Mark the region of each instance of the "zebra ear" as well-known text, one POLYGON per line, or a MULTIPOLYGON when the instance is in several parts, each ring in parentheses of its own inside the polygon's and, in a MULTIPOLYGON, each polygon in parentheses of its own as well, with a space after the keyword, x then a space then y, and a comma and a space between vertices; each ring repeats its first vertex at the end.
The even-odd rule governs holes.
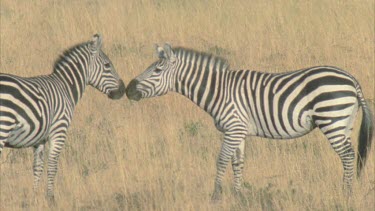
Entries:
POLYGON ((165 55, 164 49, 157 44, 155 44, 156 53, 160 59, 162 59, 166 58, 165 55))
POLYGON ((176 57, 172 49, 172 46, 170 44, 166 43, 165 42, 164 49, 166 56, 166 58, 172 62, 174 62, 176 59, 176 57))
POLYGON ((90 44, 90 46, 93 52, 99 51, 101 49, 102 45, 102 38, 100 34, 95 34, 94 36, 93 34, 92 40, 90 44))

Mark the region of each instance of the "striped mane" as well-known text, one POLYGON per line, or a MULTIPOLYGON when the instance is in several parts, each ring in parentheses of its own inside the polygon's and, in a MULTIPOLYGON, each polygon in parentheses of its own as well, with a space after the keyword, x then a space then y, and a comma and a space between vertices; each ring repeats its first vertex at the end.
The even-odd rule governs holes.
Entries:
POLYGON ((67 62, 68 60, 66 59, 71 57, 73 52, 75 52, 77 49, 82 47, 88 44, 90 42, 85 42, 73 46, 63 51, 63 53, 54 61, 53 68, 53 73, 55 73, 58 68, 58 65, 65 61, 67 62))
POLYGON ((178 58, 180 58, 184 55, 188 54, 193 55, 196 57, 212 57, 214 61, 213 63, 216 64, 221 64, 222 66, 222 68, 215 68, 215 70, 218 70, 223 71, 228 70, 230 66, 227 60, 228 59, 222 58, 224 57, 217 56, 211 53, 203 52, 187 48, 181 47, 176 47, 172 49, 175 54, 178 58))

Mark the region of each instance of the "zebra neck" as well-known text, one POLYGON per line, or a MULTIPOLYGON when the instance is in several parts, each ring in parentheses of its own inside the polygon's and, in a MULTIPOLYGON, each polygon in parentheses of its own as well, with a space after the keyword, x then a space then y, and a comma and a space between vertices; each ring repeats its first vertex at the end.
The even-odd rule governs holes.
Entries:
POLYGON ((189 72, 177 74, 176 78, 175 89, 174 91, 178 93, 183 95, 188 98, 193 102, 212 116, 216 115, 215 106, 216 102, 223 100, 222 95, 225 93, 219 90, 225 86, 225 78, 227 75, 227 71, 221 70, 222 71, 209 68, 205 68, 201 70, 191 70, 190 74, 189 72))
POLYGON ((53 73, 52 74, 54 75, 61 81, 64 88, 71 101, 76 105, 81 98, 86 87, 86 74, 85 69, 86 68, 82 67, 82 63, 76 62, 70 64, 66 63, 60 64, 60 63, 56 65, 53 73))

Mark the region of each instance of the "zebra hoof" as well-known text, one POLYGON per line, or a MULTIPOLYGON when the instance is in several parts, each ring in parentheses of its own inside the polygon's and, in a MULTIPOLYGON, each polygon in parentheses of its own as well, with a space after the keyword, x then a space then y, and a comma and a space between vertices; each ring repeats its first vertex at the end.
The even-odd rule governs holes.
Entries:
POLYGON ((344 195, 346 199, 350 199, 352 197, 353 191, 352 193, 352 188, 350 187, 344 187, 343 190, 344 195))
POLYGON ((53 195, 48 195, 47 198, 48 206, 51 208, 58 206, 57 205, 56 201, 53 195))
POLYGON ((212 195, 211 199, 211 203, 215 204, 221 201, 222 199, 222 193, 214 192, 212 195))
POLYGON ((242 204, 247 204, 248 200, 247 199, 242 191, 235 190, 233 193, 235 200, 236 200, 242 204))
POLYGON ((215 188, 214 192, 211 197, 211 202, 214 203, 215 203, 221 200, 223 191, 223 187, 222 189, 221 185, 219 185, 215 184, 215 188))
POLYGON ((222 197, 222 191, 221 187, 217 187, 219 188, 215 188, 215 190, 212 195, 211 199, 211 203, 216 203, 220 201, 221 201, 222 197))

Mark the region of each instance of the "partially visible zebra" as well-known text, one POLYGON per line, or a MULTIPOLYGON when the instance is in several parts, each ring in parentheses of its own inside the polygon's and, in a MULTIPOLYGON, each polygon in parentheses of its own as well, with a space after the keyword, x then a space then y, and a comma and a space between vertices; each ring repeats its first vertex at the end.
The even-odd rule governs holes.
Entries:
POLYGON ((167 44, 163 47, 156 46, 159 60, 150 65, 145 71, 130 82, 126 90, 127 98, 138 101, 143 98, 163 95, 170 91, 177 92, 187 97, 213 117, 217 129, 224 133, 224 141, 217 162, 217 171, 215 183, 215 188, 212 199, 216 200, 221 197, 222 179, 227 165, 230 160, 233 165, 235 189, 236 193, 240 193, 242 182, 242 174, 244 158, 245 136, 257 136, 275 139, 287 139, 299 137, 308 133, 317 127, 325 134, 336 153, 340 156, 344 169, 344 184, 350 194, 352 184, 353 172, 354 152, 350 138, 354 120, 360 106, 362 106, 363 115, 359 137, 359 152, 357 166, 359 175, 365 163, 372 139, 373 125, 370 111, 364 99, 362 91, 356 79, 346 72, 335 67, 322 66, 308 68, 291 72, 276 74, 246 70, 230 70, 227 63, 224 59, 208 54, 182 48, 173 48, 167 44))
POLYGON ((61 151, 65 143, 67 130, 71 122, 74 109, 76 105, 82 96, 87 85, 91 85, 112 99, 119 99, 125 94, 125 85, 117 73, 112 63, 101 49, 102 45, 102 40, 101 36, 97 34, 93 36, 92 41, 86 42, 75 46, 66 51, 55 63, 52 74, 28 78, 7 74, 0 74, 0 156, 3 147, 18 148, 33 147, 34 151, 33 173, 34 175, 34 189, 37 188, 43 170, 44 156, 43 156, 45 144, 49 141, 48 166, 48 175, 47 196, 50 201, 54 203, 54 194, 53 189, 55 176, 57 172, 58 159, 61 151))

